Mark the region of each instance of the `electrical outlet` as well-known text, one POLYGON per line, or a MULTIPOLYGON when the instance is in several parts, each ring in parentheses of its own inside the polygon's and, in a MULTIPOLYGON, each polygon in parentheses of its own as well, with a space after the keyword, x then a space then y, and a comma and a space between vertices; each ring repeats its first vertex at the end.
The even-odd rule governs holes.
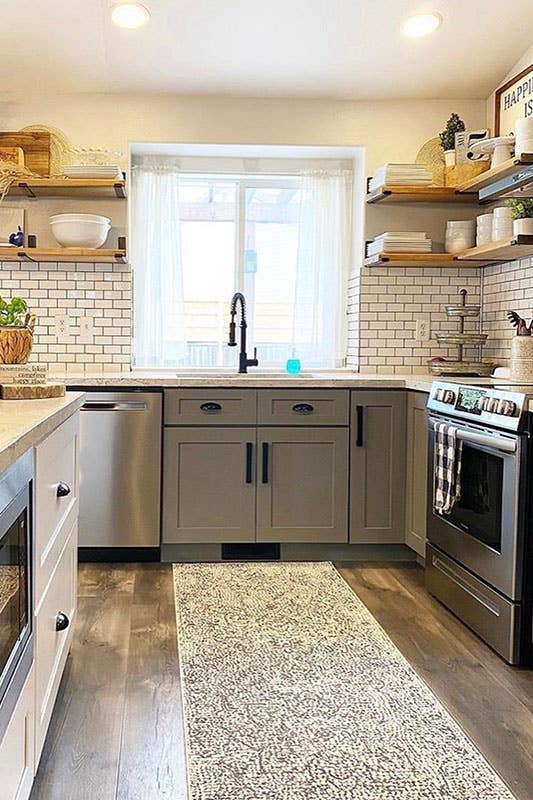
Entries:
POLYGON ((430 329, 430 314, 419 314, 416 318, 415 339, 416 341, 423 342, 429 341, 431 332, 430 329))
POLYGON ((90 316, 79 317, 79 330, 78 341, 81 343, 92 343, 94 336, 94 318, 90 316))
POLYGON ((54 320, 55 334, 57 341, 65 341, 70 335, 70 322, 68 314, 63 312, 61 312, 54 315, 54 320))

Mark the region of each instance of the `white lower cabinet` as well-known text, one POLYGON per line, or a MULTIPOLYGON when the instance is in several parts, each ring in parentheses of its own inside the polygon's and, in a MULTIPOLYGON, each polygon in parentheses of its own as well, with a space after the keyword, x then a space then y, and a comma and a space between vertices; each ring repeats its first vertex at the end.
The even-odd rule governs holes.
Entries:
POLYGON ((1 784, 0 797, 4 800, 27 800, 30 794, 33 782, 35 761, 34 744, 35 729, 34 684, 34 666, 29 673, 4 736, 0 744, 0 780, 1 784))
POLYGON ((36 729, 35 740, 36 764, 38 764, 60 683, 72 638, 76 608, 77 586, 77 520, 72 528, 40 602, 35 611, 35 687, 36 729))

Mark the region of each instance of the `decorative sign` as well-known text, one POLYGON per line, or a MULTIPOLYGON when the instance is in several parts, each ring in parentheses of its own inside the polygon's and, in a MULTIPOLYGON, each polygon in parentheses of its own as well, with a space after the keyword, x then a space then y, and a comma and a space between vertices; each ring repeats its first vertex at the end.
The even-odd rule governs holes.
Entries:
POLYGON ((531 65, 495 91, 495 135, 507 135, 515 130, 515 123, 518 118, 533 117, 533 65, 531 65))

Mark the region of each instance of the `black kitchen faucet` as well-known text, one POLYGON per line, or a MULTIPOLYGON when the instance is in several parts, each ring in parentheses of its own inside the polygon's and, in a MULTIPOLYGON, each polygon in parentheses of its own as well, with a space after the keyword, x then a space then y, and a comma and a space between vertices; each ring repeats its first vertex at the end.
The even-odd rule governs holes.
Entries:
POLYGON ((254 359, 248 359, 246 349, 246 333, 247 329, 246 314, 246 302, 244 296, 240 291, 233 295, 230 306, 230 310, 231 318, 229 328, 229 337, 228 346, 236 346, 236 329, 235 316, 237 312, 237 303, 240 301, 241 309, 240 332, 241 330, 240 341, 239 364, 239 373, 246 374, 248 366, 258 366, 257 352, 257 348, 254 348, 254 359))

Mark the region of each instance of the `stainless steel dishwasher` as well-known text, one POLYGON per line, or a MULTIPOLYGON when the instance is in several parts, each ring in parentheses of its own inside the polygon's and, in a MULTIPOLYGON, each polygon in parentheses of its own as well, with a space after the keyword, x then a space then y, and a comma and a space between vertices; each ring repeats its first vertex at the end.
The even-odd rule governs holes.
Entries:
POLYGON ((151 560, 159 557, 160 533, 160 493, 162 414, 162 393, 130 390, 121 392, 88 391, 80 416, 80 502, 79 535, 80 557, 90 560, 151 560))

